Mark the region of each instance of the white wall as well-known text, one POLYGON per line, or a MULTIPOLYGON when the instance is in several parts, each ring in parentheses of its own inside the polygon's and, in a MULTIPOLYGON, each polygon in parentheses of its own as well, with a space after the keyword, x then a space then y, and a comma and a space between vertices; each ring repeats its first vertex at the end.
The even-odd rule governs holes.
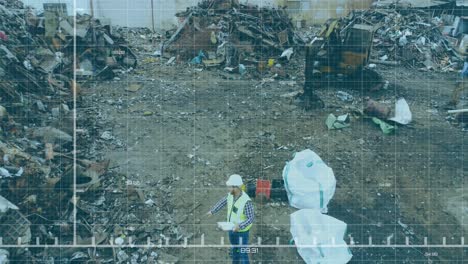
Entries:
MULTIPOLYGON (((38 11, 43 10, 43 3, 63 3, 67 4, 68 14, 71 15, 73 14, 74 2, 74 0, 22 0, 25 5, 28 5, 33 7, 37 9, 38 11)), ((89 13, 89 0, 76 0, 76 7, 77 12, 85 13, 89 13)))
MULTIPOLYGON (((317 24, 322 23, 329 18, 336 17, 347 14, 350 10, 355 8, 360 9, 370 6, 373 0, 240 0, 241 2, 263 6, 282 6, 297 7, 297 10, 290 10, 294 20, 306 20, 308 24, 317 24)), ((93 0, 94 6, 94 13, 97 18, 110 18, 112 23, 116 25, 132 27, 152 27, 151 6, 151 0, 93 0)), ((196 5, 200 0, 153 0, 153 11, 156 29, 166 29, 178 23, 175 13, 185 10, 187 7, 196 5)), ((70 13, 71 15, 75 1, 77 11, 82 12, 90 13, 90 0, 23 0, 24 3, 42 10, 42 3, 66 3, 70 13)))
MULTIPOLYGON (((123 26, 136 27, 152 27, 151 8, 151 0, 94 0, 95 15, 98 17, 108 17, 116 24, 123 26)), ((163 28, 167 28, 177 23, 177 19, 174 15, 178 12, 183 11, 188 7, 197 5, 200 0, 153 0, 153 8, 155 24, 155 28, 159 29, 163 28)), ((274 0, 243 0, 246 2, 262 5, 273 5, 274 0)))

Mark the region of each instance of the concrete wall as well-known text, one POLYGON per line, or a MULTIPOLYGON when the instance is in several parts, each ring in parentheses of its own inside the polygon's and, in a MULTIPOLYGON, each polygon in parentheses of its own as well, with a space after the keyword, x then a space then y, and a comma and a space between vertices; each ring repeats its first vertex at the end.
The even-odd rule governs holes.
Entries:
MULTIPOLYGON (((328 19, 342 16, 348 14, 349 11, 355 9, 364 9, 370 6, 373 0, 240 0, 241 2, 253 4, 261 6, 287 6, 290 14, 295 21, 305 20, 307 24, 318 24, 322 23, 328 19)), ((122 26, 135 27, 152 27, 151 8, 151 0, 93 0, 94 4, 94 12, 96 17, 103 17, 110 18, 113 24, 122 26)), ((174 14, 198 3, 198 0, 153 0, 154 6, 155 29, 165 29, 177 24, 177 20, 174 14)), ((46 2, 67 3, 70 15, 72 13, 74 0, 22 0, 27 4, 42 10, 42 3, 46 2)), ((90 0, 76 0, 76 7, 79 12, 84 12, 89 13, 90 9, 89 4, 90 0)))

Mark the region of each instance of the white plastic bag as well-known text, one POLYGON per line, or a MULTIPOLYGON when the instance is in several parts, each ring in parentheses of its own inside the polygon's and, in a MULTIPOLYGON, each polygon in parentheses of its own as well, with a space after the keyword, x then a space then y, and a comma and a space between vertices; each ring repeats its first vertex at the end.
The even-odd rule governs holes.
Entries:
POLYGON ((291 224, 290 231, 299 254, 307 264, 323 263, 336 264, 341 264, 349 262, 352 258, 352 254, 343 238, 346 232, 347 227, 346 223, 327 215, 322 214, 318 210, 308 209, 302 209, 290 215, 291 224))
POLYGON ((412 120, 412 114, 411 112, 408 104, 404 98, 401 98, 396 101, 395 106, 395 116, 388 119, 401 124, 405 125, 409 124, 412 120))
POLYGON ((283 179, 285 184, 285 188, 287 192, 290 205, 299 209, 318 209, 325 213, 327 212, 327 206, 334 194, 336 185, 336 180, 332 169, 326 165, 318 155, 309 149, 297 153, 295 153, 294 159, 287 163, 283 170, 283 179))

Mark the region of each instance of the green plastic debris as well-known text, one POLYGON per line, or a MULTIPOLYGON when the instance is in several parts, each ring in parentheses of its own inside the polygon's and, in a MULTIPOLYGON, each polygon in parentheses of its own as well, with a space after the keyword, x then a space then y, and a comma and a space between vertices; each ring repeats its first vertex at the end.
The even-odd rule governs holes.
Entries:
POLYGON ((378 118, 374 117, 373 116, 372 120, 375 124, 379 125, 381 129, 384 134, 390 134, 394 132, 396 128, 396 126, 393 126, 389 124, 378 118))
POLYGON ((325 122, 329 130, 336 129, 340 129, 345 128, 350 126, 349 121, 349 114, 341 115, 337 117, 333 114, 329 114, 325 122))

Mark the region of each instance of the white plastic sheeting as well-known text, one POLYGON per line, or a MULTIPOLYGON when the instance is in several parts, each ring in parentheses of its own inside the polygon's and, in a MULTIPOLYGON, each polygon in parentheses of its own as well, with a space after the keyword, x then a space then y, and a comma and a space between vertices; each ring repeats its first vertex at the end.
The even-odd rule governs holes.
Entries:
POLYGON ((296 153, 291 161, 287 163, 283 170, 283 177, 290 205, 299 209, 317 209, 325 213, 327 212, 327 206, 334 194, 336 185, 336 180, 332 169, 326 165, 322 159, 314 152, 307 148, 306 150, 296 153))
POLYGON ((334 194, 336 186, 336 180, 332 169, 326 165, 324 161, 316 153, 309 149, 296 153, 291 161, 287 163, 283 170, 283 178, 290 205, 301 210, 290 215, 291 225, 290 230, 295 244, 300 255, 306 263, 311 264, 319 263, 342 264, 346 263, 351 260, 352 255, 344 239, 347 227, 346 223, 325 214, 327 211, 327 206, 334 194))
POLYGON ((346 232, 347 227, 346 223, 327 215, 321 213, 317 210, 311 209, 302 209, 290 215, 291 225, 290 231, 292 235, 299 254, 307 264, 340 264, 349 262, 353 256, 343 238, 346 232))

